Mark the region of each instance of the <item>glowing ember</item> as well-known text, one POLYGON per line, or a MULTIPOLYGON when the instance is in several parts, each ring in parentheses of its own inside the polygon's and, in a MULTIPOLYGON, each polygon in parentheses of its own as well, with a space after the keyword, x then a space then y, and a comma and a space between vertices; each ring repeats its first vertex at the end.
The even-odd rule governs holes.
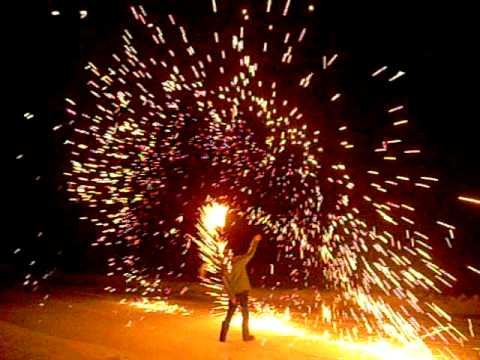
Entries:
POLYGON ((135 308, 143 310, 150 313, 155 313, 176 314, 185 316, 193 314, 192 312, 184 307, 176 304, 171 304, 164 300, 149 300, 144 298, 144 299, 138 301, 128 302, 128 305, 135 308))
POLYGON ((471 203, 476 205, 480 205, 480 199, 478 199, 470 197, 463 196, 459 196, 458 199, 465 202, 471 203))

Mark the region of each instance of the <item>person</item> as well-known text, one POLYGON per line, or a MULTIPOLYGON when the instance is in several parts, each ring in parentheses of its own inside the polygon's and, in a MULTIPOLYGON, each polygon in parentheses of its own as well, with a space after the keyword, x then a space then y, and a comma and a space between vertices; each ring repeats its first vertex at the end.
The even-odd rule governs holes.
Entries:
POLYGON ((230 274, 224 270, 223 277, 224 286, 229 298, 229 303, 227 313, 221 327, 220 340, 221 342, 225 342, 231 320, 238 305, 240 305, 242 316, 242 336, 244 341, 249 341, 254 340, 254 336, 250 335, 249 328, 248 295, 251 287, 246 267, 249 262, 253 257, 256 251, 259 242, 262 238, 260 234, 256 234, 252 240, 249 249, 245 254, 232 257, 232 266, 230 274))

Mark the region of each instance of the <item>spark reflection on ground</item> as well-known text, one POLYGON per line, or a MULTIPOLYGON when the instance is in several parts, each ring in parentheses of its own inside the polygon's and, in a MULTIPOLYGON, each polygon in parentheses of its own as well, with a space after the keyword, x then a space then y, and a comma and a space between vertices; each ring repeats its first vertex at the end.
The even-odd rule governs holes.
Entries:
MULTIPOLYGON (((253 313, 250 317, 250 325, 252 332, 261 335, 266 333, 275 335, 299 337, 305 340, 321 342, 327 346, 332 347, 342 348, 350 352, 357 358, 359 354, 363 354, 369 358, 381 360, 433 360, 433 355, 429 348, 422 342, 412 342, 404 344, 394 344, 386 340, 366 341, 365 342, 349 340, 333 339, 328 331, 321 333, 314 333, 292 321, 288 312, 283 313, 276 313, 272 311, 268 311, 265 313, 253 313)), ((241 327, 241 315, 237 313, 232 322, 233 327, 241 327)))

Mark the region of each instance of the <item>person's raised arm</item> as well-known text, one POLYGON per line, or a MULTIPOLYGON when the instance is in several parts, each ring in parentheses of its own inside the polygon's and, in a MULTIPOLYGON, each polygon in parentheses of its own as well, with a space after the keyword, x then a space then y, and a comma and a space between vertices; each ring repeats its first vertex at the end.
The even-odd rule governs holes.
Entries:
POLYGON ((258 234, 254 236, 252 240, 249 248, 246 254, 245 253, 245 258, 247 263, 252 259, 255 253, 259 242, 262 238, 260 234, 258 234))

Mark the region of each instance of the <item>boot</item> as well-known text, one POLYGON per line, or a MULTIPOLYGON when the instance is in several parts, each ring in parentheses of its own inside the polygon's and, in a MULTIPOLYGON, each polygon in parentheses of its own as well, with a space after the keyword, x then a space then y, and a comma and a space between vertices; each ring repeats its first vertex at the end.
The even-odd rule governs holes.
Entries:
POLYGON ((255 337, 253 335, 247 334, 249 335, 243 336, 243 341, 251 341, 255 340, 255 337))
POLYGON ((249 331, 249 327, 248 320, 242 322, 242 331, 243 341, 251 341, 255 339, 255 337, 250 334, 249 331))
POLYGON ((219 340, 221 342, 225 342, 228 330, 229 324, 224 321, 222 323, 220 335, 219 340))

